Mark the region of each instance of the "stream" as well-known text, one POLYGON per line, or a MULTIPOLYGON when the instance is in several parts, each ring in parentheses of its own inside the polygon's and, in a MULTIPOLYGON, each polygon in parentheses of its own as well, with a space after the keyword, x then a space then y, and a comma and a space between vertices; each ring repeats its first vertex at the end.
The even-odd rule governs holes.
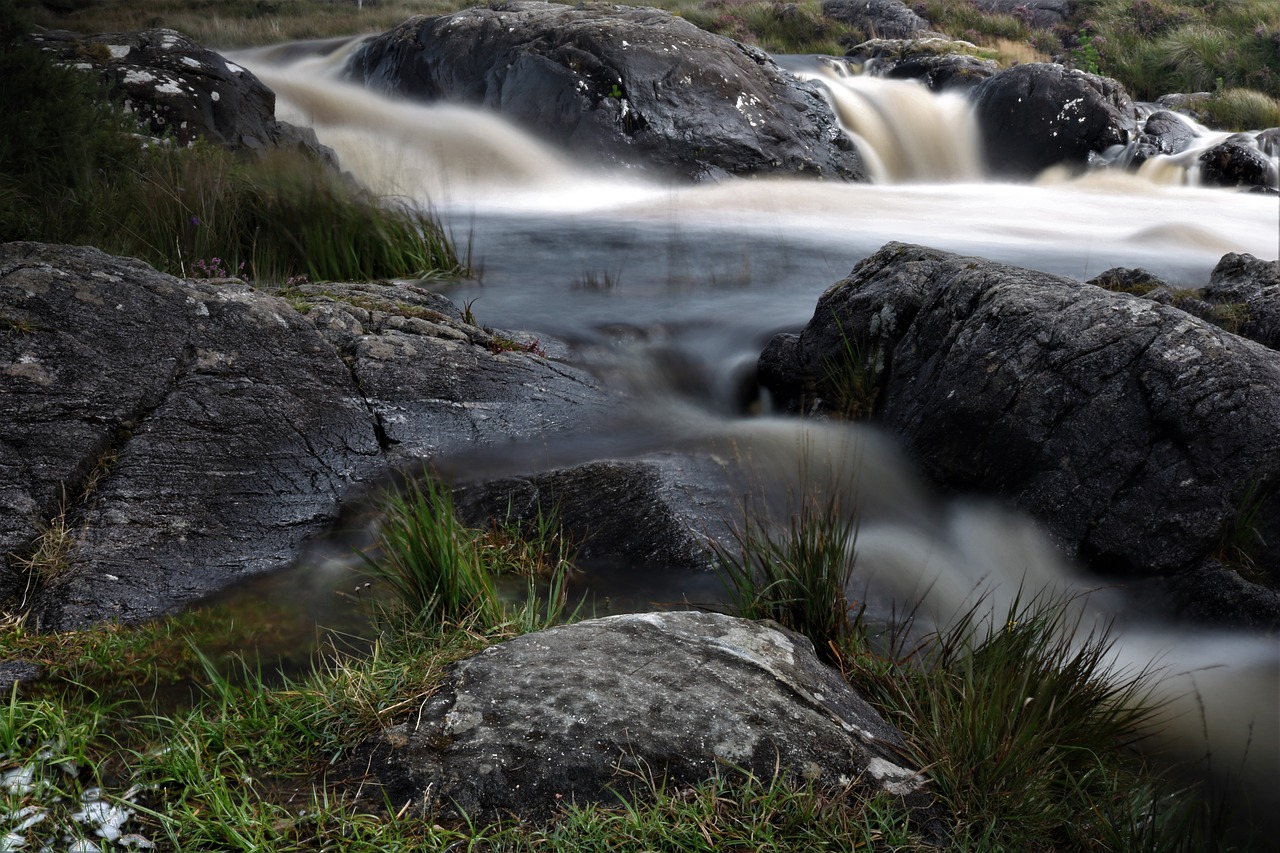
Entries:
MULTIPOLYGON (((843 465, 888 442, 855 426, 801 424, 772 417, 752 386, 755 360, 772 334, 804 325, 821 293, 888 240, 914 242, 1087 280, 1113 266, 1143 267, 1177 286, 1202 286, 1224 252, 1247 252, 1269 260, 1280 254, 1280 203, 1278 197, 1195 186, 1194 157, 1165 158, 1136 174, 1102 168, 1079 177, 1052 170, 1029 184, 984 179, 976 129, 962 97, 933 95, 914 83, 841 76, 808 57, 780 57, 785 69, 825 84, 844 125, 854 136, 876 182, 854 185, 760 178, 686 187, 651 183, 629 172, 590 172, 496 116, 461 107, 394 102, 339 81, 337 73, 356 41, 317 52, 301 44, 244 52, 234 57, 277 92, 279 117, 314 129, 352 174, 379 193, 407 198, 436 214, 476 270, 475 278, 437 287, 490 327, 527 330, 566 343, 574 361, 590 368, 625 355, 648 401, 712 444, 727 437, 754 442, 757 473, 776 489, 794 487, 796 473, 822 452, 830 489, 857 489, 843 465), (697 380, 675 383, 651 366, 659 356, 697 380)), ((1136 623, 1121 630, 1115 666, 1140 667, 1155 658, 1167 674, 1160 691, 1172 704, 1164 745, 1183 758, 1201 759, 1212 750, 1212 769, 1276 791, 1280 753, 1280 652, 1274 639, 1136 623)), ((862 547, 890 551, 899 565, 910 554, 926 554, 931 576, 913 583, 941 619, 981 589, 996 610, 1020 590, 1077 589, 1083 582, 1026 522, 959 498, 940 513, 905 499, 883 526, 864 529, 862 547)), ((623 567, 594 576, 592 594, 621 609, 716 595, 709 579, 651 573, 639 578, 623 567)), ((583 450, 581 461, 606 455, 610 440, 663 449, 664 433, 646 417, 629 437, 624 428, 583 450)), ((916 489, 910 469, 889 448, 877 471, 876 491, 916 489)), ((328 590, 312 565, 258 585, 250 597, 283 582, 328 590)), ((328 618, 322 592, 305 595, 319 624, 328 618)), ((1205 146, 1221 136, 1200 128, 1205 146)))

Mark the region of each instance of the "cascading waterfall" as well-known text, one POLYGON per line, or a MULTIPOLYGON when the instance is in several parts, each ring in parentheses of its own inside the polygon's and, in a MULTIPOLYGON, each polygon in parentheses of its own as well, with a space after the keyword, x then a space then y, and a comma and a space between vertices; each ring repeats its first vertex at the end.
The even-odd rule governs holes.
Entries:
MULTIPOLYGON (((673 189, 614 174, 590 173, 495 115, 468 108, 393 102, 335 79, 350 46, 330 43, 319 56, 280 47, 238 57, 279 94, 281 117, 313 128, 356 176, 379 192, 404 196, 435 210, 455 233, 467 233, 484 270, 483 285, 452 284, 487 323, 562 336, 589 365, 593 346, 631 364, 644 416, 619 418, 611 433, 511 449, 485 462, 498 474, 553 455, 560 464, 640 450, 697 450, 736 460, 741 475, 772 496, 825 488, 862 513, 857 548, 859 577, 900 605, 919 599, 927 617, 942 622, 982 595, 996 614, 1016 595, 1081 591, 1090 584, 1061 563, 1046 540, 1018 516, 960 499, 940 504, 917 482, 883 437, 861 427, 732 416, 735 385, 771 333, 806 321, 820 292, 888 239, 914 241, 1086 279, 1112 266, 1144 266, 1178 284, 1201 284, 1222 253, 1233 251, 1276 257, 1279 210, 1273 198, 1182 185, 1194 155, 1151 159, 1138 175, 1104 171, 1077 178, 1047 176, 1039 185, 983 184, 973 119, 962 98, 932 95, 914 83, 845 76, 834 65, 802 57, 785 60, 791 71, 825 85, 844 125, 854 133, 878 184, 858 185, 769 179, 673 189), (707 398, 691 401, 659 376, 652 351, 698 374, 707 398), (592 291, 572 286, 583 273, 609 272, 617 286, 592 291), (635 343, 619 354, 618 328, 635 343)), ((1121 637, 1115 666, 1136 669, 1157 657, 1168 675, 1161 689, 1171 705, 1167 745, 1194 759, 1213 749, 1215 770, 1243 773, 1250 786, 1273 791, 1280 732, 1280 653, 1274 639, 1198 632, 1179 636, 1163 628, 1129 625, 1121 637)), ((1108 618, 1114 605, 1095 593, 1085 622, 1108 618)))

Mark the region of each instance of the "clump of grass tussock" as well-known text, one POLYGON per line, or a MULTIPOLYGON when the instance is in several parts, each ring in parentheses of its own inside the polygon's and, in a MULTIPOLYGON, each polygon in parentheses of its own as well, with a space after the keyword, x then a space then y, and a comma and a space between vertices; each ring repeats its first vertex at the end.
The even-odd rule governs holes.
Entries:
POLYGON ((1199 114, 1207 125, 1224 130, 1237 131, 1255 131, 1280 126, 1280 99, 1256 91, 1245 89, 1228 89, 1188 103, 1187 108, 1199 114))
POLYGON ((392 593, 393 607, 428 625, 476 623, 494 628, 513 622, 528 631, 551 624, 565 616, 567 574, 571 571, 573 548, 561 531, 554 513, 539 513, 532 525, 494 525, 488 532, 463 525, 455 511, 452 494, 447 484, 431 478, 412 482, 386 499, 385 515, 374 553, 364 555, 368 573, 392 593), (503 574, 523 575, 528 581, 528 598, 514 610, 499 597, 496 579, 503 574), (544 597, 538 593, 538 578, 545 578, 549 587, 544 597))

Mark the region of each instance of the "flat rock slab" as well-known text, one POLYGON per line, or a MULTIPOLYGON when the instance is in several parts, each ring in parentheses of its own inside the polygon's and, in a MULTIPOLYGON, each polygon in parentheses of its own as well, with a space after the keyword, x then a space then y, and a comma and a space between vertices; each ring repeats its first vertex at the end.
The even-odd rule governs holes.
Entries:
POLYGON ((426 459, 443 447, 472 446, 577 423, 605 407, 607 395, 583 372, 524 351, 493 352, 490 334, 459 321, 440 298, 408 286, 384 286, 376 295, 334 285, 334 294, 281 299, 234 280, 191 281, 162 275, 143 263, 86 248, 17 243, 0 247, 0 561, 0 598, 32 612, 38 625, 58 630, 105 620, 137 621, 179 608, 248 575, 286 566, 300 556, 305 541, 332 522, 355 485, 370 481, 407 459, 426 459), (57 575, 37 577, 22 568, 50 526, 68 531, 57 575))
POLYGON ((381 779, 390 806, 396 810, 409 803, 426 814, 460 812, 482 820, 508 816, 543 818, 567 803, 609 802, 655 778, 679 786, 744 769, 767 781, 779 771, 797 781, 891 793, 903 797, 909 807, 927 807, 930 800, 920 775, 900 756, 902 737, 833 670, 818 661, 810 641, 770 623, 757 623, 712 613, 674 612, 613 616, 528 635, 493 647, 454 666, 444 686, 405 722, 384 731, 373 740, 371 771, 381 779))

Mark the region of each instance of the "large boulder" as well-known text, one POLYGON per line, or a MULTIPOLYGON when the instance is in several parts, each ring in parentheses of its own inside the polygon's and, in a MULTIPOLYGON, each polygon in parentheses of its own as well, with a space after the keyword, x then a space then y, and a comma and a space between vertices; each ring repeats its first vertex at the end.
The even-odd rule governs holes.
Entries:
POLYGON ((378 91, 419 100, 467 103, 495 110, 552 143, 593 161, 624 165, 689 178, 766 173, 799 174, 850 180, 865 178, 858 155, 817 88, 786 75, 764 53, 703 30, 660 10, 614 6, 567 6, 536 2, 511 2, 495 8, 476 8, 438 17, 417 17, 365 43, 350 60, 345 73, 352 79, 378 91))
POLYGON ((1277 192, 1277 169, 1271 158, 1261 152, 1255 138, 1248 134, 1236 134, 1197 157, 1199 179, 1204 184, 1214 186, 1255 188, 1277 192))
POLYGON ((382 782, 377 799, 421 813, 461 813, 481 822, 501 817, 544 818, 569 803, 618 802, 653 779, 676 787, 746 770, 765 781, 781 774, 798 783, 888 793, 902 798, 909 807, 928 808, 930 800, 920 774, 901 757, 904 740, 835 671, 819 662, 809 640, 768 623, 756 623, 712 613, 674 612, 615 616, 552 629, 503 643, 454 666, 441 687, 405 720, 377 735, 358 762, 382 782))
POLYGON ((1050 30, 1065 25, 1070 19, 1074 11, 1077 0, 972 0, 972 5, 983 12, 1008 15, 1018 19, 1029 27, 1050 30))
POLYGON ((1132 146, 1131 163, 1136 166, 1157 155, 1172 155, 1180 153, 1190 147, 1195 138, 1195 132, 1189 123, 1176 113, 1161 109, 1148 116, 1132 146))
POLYGON ((262 293, 237 280, 191 281, 164 275, 135 260, 115 258, 89 248, 16 243, 0 247, 0 549, 0 597, 29 609, 38 625, 64 629, 107 619, 137 621, 172 610, 252 574, 283 567, 298 557, 306 539, 332 522, 352 487, 409 458, 577 423, 603 409, 607 397, 589 376, 526 351, 494 349, 490 335, 440 311, 409 305, 416 288, 386 288, 381 297, 294 296, 292 301, 262 293), (43 544, 59 546, 41 558, 36 571, 27 568, 43 544))
POLYGON ((329 162, 335 161, 332 152, 318 143, 312 130, 298 128, 275 119, 275 94, 247 70, 171 29, 150 30, 85 36, 65 31, 47 31, 31 36, 38 45, 70 65, 101 77, 111 97, 139 119, 153 136, 170 138, 184 146, 200 138, 231 149, 259 151, 279 147, 297 147, 329 162))
POLYGON ((989 167, 995 174, 1012 177, 1031 177, 1046 168, 1060 164, 1084 166, 1092 153, 1101 153, 1113 145, 1126 145, 1136 127, 1136 114, 1132 102, 1119 82, 1052 63, 1034 63, 1011 67, 970 89, 989 167))
POLYGON ((783 400, 828 395, 830 365, 854 344, 878 390, 877 413, 934 480, 951 488, 1000 494, 1034 516, 1069 549, 1097 570, 1135 574, 1175 573, 1197 567, 1208 558, 1229 554, 1253 578, 1280 582, 1280 503, 1272 495, 1280 475, 1280 355, 1173 308, 1060 277, 920 247, 892 243, 864 261, 821 297, 812 321, 800 334, 774 339, 761 362, 761 378, 783 400))

